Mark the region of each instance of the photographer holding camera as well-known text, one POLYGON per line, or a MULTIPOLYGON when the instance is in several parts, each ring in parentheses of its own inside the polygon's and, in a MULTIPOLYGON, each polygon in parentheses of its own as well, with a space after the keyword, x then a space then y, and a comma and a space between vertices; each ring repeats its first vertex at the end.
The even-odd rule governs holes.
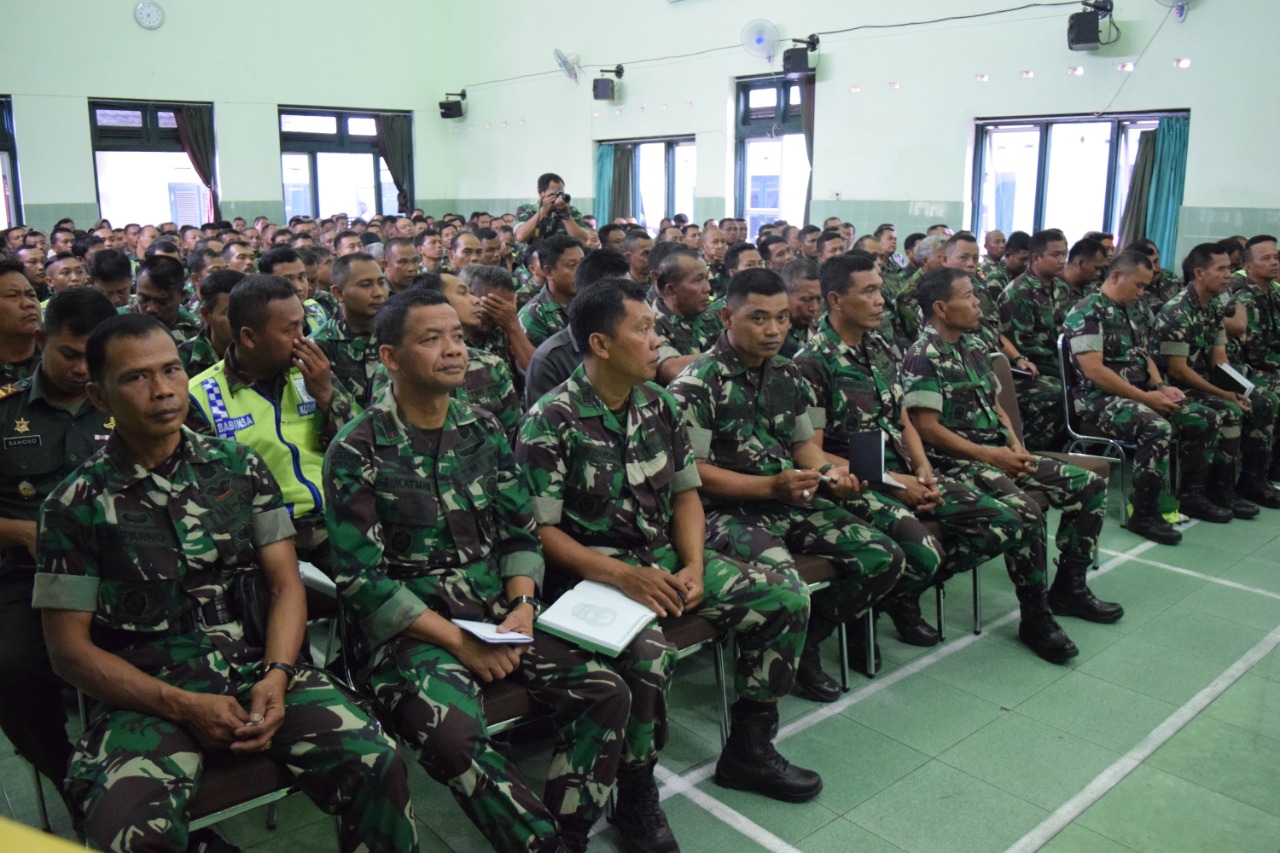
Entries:
POLYGON ((553 173, 545 173, 538 178, 538 203, 522 205, 516 211, 515 239, 533 248, 543 239, 557 233, 564 233, 580 241, 585 241, 587 237, 580 212, 570 205, 571 197, 564 191, 564 179, 553 173))

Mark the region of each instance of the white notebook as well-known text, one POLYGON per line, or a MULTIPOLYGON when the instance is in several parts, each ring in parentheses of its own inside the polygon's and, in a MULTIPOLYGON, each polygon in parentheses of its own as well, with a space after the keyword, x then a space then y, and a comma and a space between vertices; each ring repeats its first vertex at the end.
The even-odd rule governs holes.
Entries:
POLYGON ((630 598, 613 586, 591 581, 582 581, 563 595, 537 619, 537 627, 590 650, 615 657, 628 646, 640 631, 657 616, 650 608, 630 598))
POLYGON ((499 633, 496 624, 460 619, 452 619, 452 623, 483 642, 494 644, 524 644, 533 642, 533 638, 517 632, 499 633))

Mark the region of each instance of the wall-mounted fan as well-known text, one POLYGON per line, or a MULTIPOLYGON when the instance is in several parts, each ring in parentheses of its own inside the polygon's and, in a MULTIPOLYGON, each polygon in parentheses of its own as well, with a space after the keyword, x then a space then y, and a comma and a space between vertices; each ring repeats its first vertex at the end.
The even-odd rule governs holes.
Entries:
POLYGON ((776 45, 781 39, 778 28, 771 21, 760 19, 749 21, 741 31, 741 44, 748 53, 763 58, 768 63, 772 63, 776 45))
POLYGON ((557 48, 553 52, 554 57, 558 66, 563 73, 576 84, 579 82, 580 72, 579 60, 577 55, 567 55, 561 50, 557 48))

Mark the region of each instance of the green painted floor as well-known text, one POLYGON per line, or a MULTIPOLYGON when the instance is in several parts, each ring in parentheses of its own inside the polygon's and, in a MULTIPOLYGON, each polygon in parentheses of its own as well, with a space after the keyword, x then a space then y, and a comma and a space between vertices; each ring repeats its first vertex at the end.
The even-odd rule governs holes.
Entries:
MULTIPOLYGON (((780 748, 791 760, 822 772, 826 788, 812 803, 789 805, 719 788, 709 779, 719 749, 710 654, 685 659, 673 691, 672 738, 662 757, 668 816, 686 851, 994 851, 1007 849, 1065 851, 1280 851, 1280 535, 1280 511, 1264 511, 1258 520, 1190 526, 1180 547, 1151 546, 1108 521, 1102 544, 1102 570, 1089 581, 1099 596, 1124 603, 1127 616, 1114 627, 1062 620, 1082 652, 1068 667, 1045 664, 1016 642, 1015 597, 999 563, 982 569, 985 632, 971 634, 972 592, 967 575, 950 581, 946 604, 947 642, 932 650, 899 644, 887 619, 880 626, 885 668, 872 680, 853 675, 852 691, 832 706, 821 706, 794 698, 783 700, 780 748)), ((300 796, 282 802, 278 830, 266 830, 261 813, 243 815, 221 826, 228 840, 254 851, 336 850, 331 821, 300 796)), ((445 791, 416 767, 411 770, 424 850, 478 851, 486 846, 445 791)), ((0 761, 0 814, 35 823, 32 783, 28 767, 11 756, 0 761)), ((515 747, 519 763, 531 779, 543 774, 546 741, 515 747)), ((617 850, 613 829, 602 826, 591 849, 617 850)), ((67 836, 69 823, 59 804, 52 806, 55 830, 67 836)))

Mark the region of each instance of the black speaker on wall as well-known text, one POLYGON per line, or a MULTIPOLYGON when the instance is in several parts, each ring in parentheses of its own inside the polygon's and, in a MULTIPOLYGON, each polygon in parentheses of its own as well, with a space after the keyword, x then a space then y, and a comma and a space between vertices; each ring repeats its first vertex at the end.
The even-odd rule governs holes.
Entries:
POLYGON ((806 47, 789 48, 783 52, 783 72, 787 75, 806 75, 812 70, 809 65, 808 58, 809 51, 806 47))
POLYGON ((595 100, 602 101, 609 101, 614 99, 616 95, 616 81, 613 79, 602 77, 593 80, 593 96, 595 100))
POLYGON ((1077 51, 1087 51, 1098 50, 1101 44, 1100 37, 1100 14, 1096 11, 1090 10, 1077 13, 1070 16, 1067 36, 1069 49, 1077 51))

